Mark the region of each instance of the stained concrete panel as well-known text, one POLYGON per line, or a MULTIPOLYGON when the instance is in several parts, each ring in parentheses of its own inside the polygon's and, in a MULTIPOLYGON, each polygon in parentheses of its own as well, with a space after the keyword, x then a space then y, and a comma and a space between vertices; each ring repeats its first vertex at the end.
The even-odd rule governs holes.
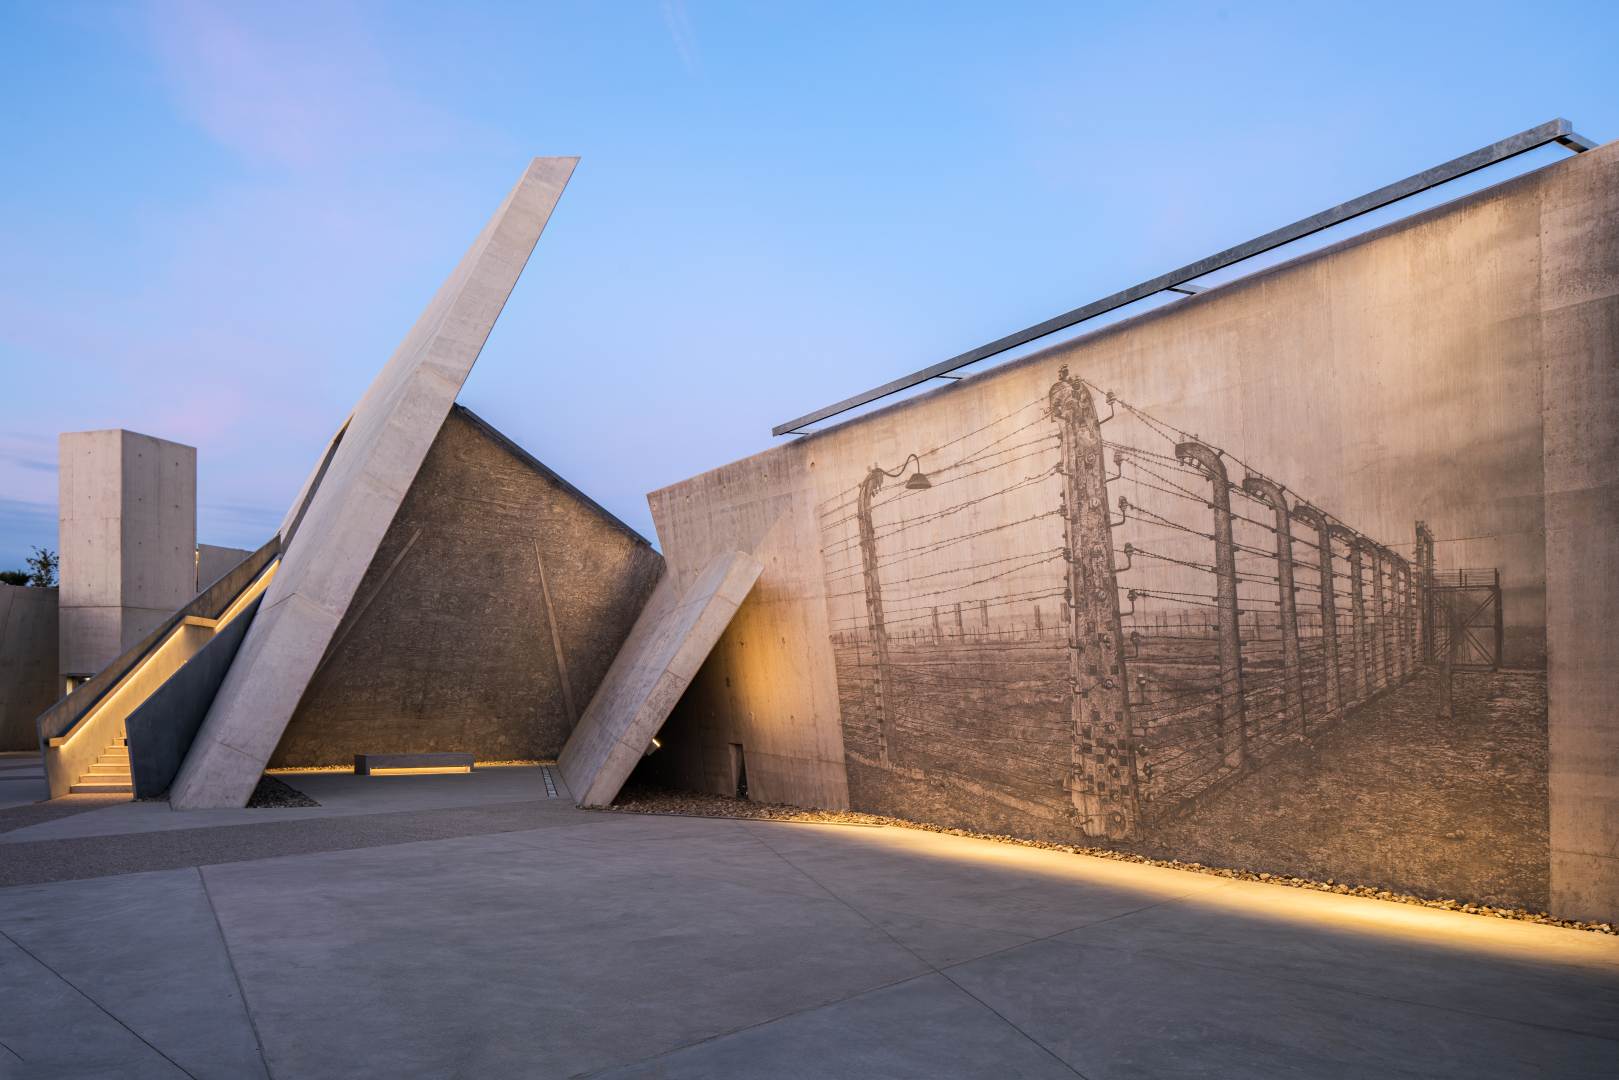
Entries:
POLYGON ((0 751, 32 750, 38 747, 35 719, 61 695, 62 686, 57 669, 58 631, 58 590, 0 584, 0 751))
POLYGON ((714 557, 686 590, 680 591, 674 578, 664 578, 557 760, 564 779, 580 806, 610 805, 764 569, 758 559, 738 550, 714 557))
POLYGON ((196 450, 189 446, 125 430, 64 433, 59 437, 60 671, 67 674, 93 675, 195 595, 196 450))
POLYGON ((467 410, 457 405, 446 420, 357 591, 357 597, 270 760, 274 768, 346 764, 358 753, 467 752, 482 760, 555 759, 661 576, 663 560, 647 541, 467 410))
POLYGON ((348 610, 410 486, 576 165, 576 158, 536 158, 358 403, 328 460, 323 456, 277 575, 172 789, 171 804, 178 808, 240 806, 246 802, 348 610))
MULTIPOLYGON (((1234 483, 1256 470, 1388 548, 1409 555, 1419 518, 1438 536, 1438 570, 1499 569, 1502 585, 1505 668, 1549 667, 1549 712, 1538 672, 1462 677, 1458 686, 1501 688, 1457 699, 1489 746, 1425 745, 1422 769, 1496 778, 1494 801, 1445 818, 1419 799, 1393 800, 1381 783, 1343 783, 1341 806, 1358 807, 1337 832, 1289 838, 1260 771, 1246 829, 1269 845, 1272 872, 1307 851, 1331 867, 1334 844, 1398 837, 1399 878, 1421 891, 1426 867, 1472 866, 1479 897, 1495 894, 1491 830, 1511 830, 1515 842, 1545 834, 1544 783, 1550 787, 1551 853, 1541 839, 1523 875, 1550 872, 1554 914, 1619 915, 1616 699, 1612 637, 1600 630, 1612 605, 1614 373, 1619 146, 1609 145, 653 493, 649 499, 671 575, 686 581, 719 551, 750 550, 765 572, 665 727, 667 745, 647 768, 678 784, 727 793, 732 745, 745 746, 751 791, 820 806, 848 805, 983 829, 1080 839, 1067 811, 1072 750, 1085 742, 1086 719, 1067 710, 1088 673, 1055 662, 1074 648, 1064 625, 1075 602, 1051 393, 1064 368, 1090 382, 1104 423, 1109 516, 1129 521, 1113 545, 1119 568, 1131 563, 1121 540, 1147 550, 1114 583, 1148 593, 1125 628, 1160 635, 1159 669, 1187 660, 1156 691, 1163 701, 1204 692, 1216 658, 1196 653, 1212 636, 1213 583, 1173 584, 1212 559, 1207 480, 1176 459, 1177 440, 1203 439, 1223 450, 1234 483), (864 583, 886 596, 894 656, 877 656, 864 583), (858 536, 862 484, 884 468, 872 533, 858 536), (873 713, 894 712, 900 760, 881 759, 873 713), (1157 625, 1141 614, 1167 610, 1166 596, 1186 599, 1184 620, 1157 625), (1155 527, 1141 509, 1185 518, 1155 527), (1147 451, 1119 465, 1113 447, 1147 451)), ((1264 509, 1239 502, 1242 619, 1251 634, 1276 595, 1272 525, 1264 509)), ((1208 717, 1177 725, 1165 705, 1149 747, 1212 746, 1221 735, 1208 717)), ((1284 661, 1257 644, 1248 660, 1251 686, 1262 687, 1284 661)), ((1391 783, 1406 778, 1397 747, 1367 747, 1391 783)), ((1294 560, 1312 574, 1316 536, 1299 525, 1294 560)), ((1424 683, 1387 707, 1435 709, 1424 683)), ((1334 574, 1348 576, 1346 551, 1337 551, 1334 574)), ((1143 781, 1168 785, 1168 766, 1143 781)), ((1349 619, 1344 582, 1337 616, 1349 619)))

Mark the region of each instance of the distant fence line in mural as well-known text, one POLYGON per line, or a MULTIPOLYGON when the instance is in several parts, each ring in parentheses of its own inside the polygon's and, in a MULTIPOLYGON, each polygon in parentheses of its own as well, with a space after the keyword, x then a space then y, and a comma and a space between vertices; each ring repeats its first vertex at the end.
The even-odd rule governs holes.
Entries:
POLYGON ((1227 452, 1061 370, 1048 395, 944 444, 909 455, 897 469, 874 465, 860 483, 820 506, 829 612, 847 754, 855 762, 957 787, 1051 822, 1070 822, 1086 835, 1120 839, 1138 837, 1160 815, 1178 812, 1287 747, 1306 742, 1370 698, 1406 680, 1420 663, 1451 654, 1467 602, 1436 604, 1432 535, 1417 522, 1414 559, 1406 559, 1227 452))

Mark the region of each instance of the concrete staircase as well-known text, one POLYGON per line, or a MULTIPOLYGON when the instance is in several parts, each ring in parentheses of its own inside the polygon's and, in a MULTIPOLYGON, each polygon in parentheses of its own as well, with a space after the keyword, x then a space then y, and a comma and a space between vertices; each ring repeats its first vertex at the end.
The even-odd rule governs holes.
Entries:
POLYGON ((120 735, 71 787, 71 793, 128 793, 132 794, 133 788, 127 739, 120 735))

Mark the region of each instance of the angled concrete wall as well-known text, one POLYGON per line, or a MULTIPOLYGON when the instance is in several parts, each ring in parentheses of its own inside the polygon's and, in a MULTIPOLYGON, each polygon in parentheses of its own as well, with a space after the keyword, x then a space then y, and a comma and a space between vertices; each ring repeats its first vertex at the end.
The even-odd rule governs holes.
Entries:
MULTIPOLYGON (((1134 556, 1131 583, 1166 583, 1212 561, 1207 479, 1186 471, 1175 441, 1204 440, 1225 450, 1233 484, 1256 468, 1376 542, 1410 556, 1417 519, 1438 536, 1438 569, 1500 569, 1507 673, 1460 677, 1469 725, 1435 726, 1426 682, 1399 699, 1434 735, 1414 759, 1371 744, 1348 767, 1384 760, 1388 773, 1346 781, 1310 805, 1345 799, 1361 817, 1286 845, 1269 791, 1255 791, 1251 815, 1226 831, 1210 830, 1202 857, 1277 871, 1300 865, 1331 877, 1336 852, 1382 837, 1357 865, 1381 881, 1420 891, 1463 889, 1576 917, 1619 917, 1619 661, 1605 623, 1617 597, 1614 472, 1619 342, 1619 145, 1608 145, 1364 235, 653 493, 649 499, 672 577, 686 582, 718 552, 741 548, 764 562, 766 571, 663 730, 665 746, 646 766, 678 783, 728 794, 735 746, 742 746, 754 797, 883 811, 997 831, 1081 838, 1062 814, 1076 776, 1058 713, 1094 673, 1053 663, 1077 647, 1063 637, 1075 581, 1065 578, 1063 471, 1050 403, 1064 367, 1093 385, 1104 438, 1116 443, 1144 422, 1104 398, 1108 390, 1161 424, 1150 451, 1123 481, 1111 447, 1087 466, 1108 471, 1107 513, 1150 531, 1153 523, 1118 507, 1186 505, 1192 532, 1163 527, 1147 545, 1184 563, 1134 556), (1449 822, 1377 786, 1422 772, 1437 789, 1479 787, 1449 822), (866 613, 886 589, 901 655, 877 659, 866 613), (926 658, 931 642, 970 647, 1004 641, 1001 657, 965 663, 926 658), (886 470, 875 529, 855 535, 874 464, 886 470), (953 608, 948 588, 971 563, 984 583, 966 610, 953 608), (933 481, 905 491, 912 453, 933 481), (862 557, 875 551, 875 586, 862 597, 862 557), (877 733, 866 717, 887 711, 895 730, 877 733), (880 747, 880 733, 901 742, 898 761, 880 747)), ((1277 544, 1266 511, 1245 506, 1238 568, 1259 566, 1277 544)), ((1238 585, 1245 627, 1278 602, 1273 567, 1238 585)), ((1214 587, 1186 593, 1188 635, 1213 635, 1214 587)), ((1180 731, 1169 718, 1155 739, 1226 739, 1230 727, 1180 731)), ((1090 752, 1091 725, 1074 714, 1072 745, 1090 752)), ((1247 676, 1258 685, 1284 661, 1267 654, 1247 676)), ((1144 823, 1139 844, 1189 832, 1144 823)), ((1176 677, 1191 684, 1211 670, 1195 657, 1176 677)), ((1314 552, 1298 543, 1302 597, 1314 552)), ((1407 737, 1396 708, 1386 719, 1390 738, 1407 737)), ((1127 616, 1153 604, 1119 592, 1127 616)), ((1379 637, 1373 657, 1383 666, 1394 639, 1379 637)), ((1349 620, 1349 585, 1340 583, 1339 619, 1349 620)))
POLYGON ((479 760, 554 759, 600 683, 662 573, 662 559, 647 541, 464 408, 457 406, 447 418, 356 592, 356 599, 270 761, 276 767, 347 764, 359 753, 468 752, 479 760))
POLYGON ((196 451, 192 447, 121 429, 61 434, 59 440, 60 672, 82 676, 94 674, 193 597, 195 590, 196 451))
POLYGON ((289 519, 283 563, 172 788, 170 804, 178 808, 243 806, 275 749, 351 604, 410 486, 567 183, 577 158, 535 158, 362 398, 328 456, 323 455, 289 519))
POLYGON ((58 633, 58 590, 0 584, 0 752, 38 749, 35 719, 60 697, 63 686, 57 668, 58 633))
POLYGON ((124 719, 134 796, 138 799, 157 798, 167 792, 196 735, 262 600, 252 599, 230 622, 220 629, 124 719))
POLYGON ((666 578, 643 612, 557 761, 563 778, 579 805, 604 806, 611 804, 762 572, 762 564, 744 552, 718 554, 684 593, 677 593, 673 579, 666 578))

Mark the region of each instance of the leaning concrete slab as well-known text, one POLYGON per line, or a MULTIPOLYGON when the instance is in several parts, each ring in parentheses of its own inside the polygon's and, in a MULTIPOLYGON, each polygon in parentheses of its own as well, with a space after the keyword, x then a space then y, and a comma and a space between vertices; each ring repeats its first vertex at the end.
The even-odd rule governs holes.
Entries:
POLYGON ((675 575, 667 575, 658 587, 561 753, 558 764, 567 785, 583 807, 610 804, 763 571, 763 564, 745 552, 735 551, 714 556, 688 590, 677 595, 675 575))
POLYGON ((282 565, 173 786, 170 803, 177 808, 244 806, 356 593, 362 579, 573 171, 577 158, 537 158, 530 166, 357 405, 334 444, 323 456, 290 515, 282 565))

